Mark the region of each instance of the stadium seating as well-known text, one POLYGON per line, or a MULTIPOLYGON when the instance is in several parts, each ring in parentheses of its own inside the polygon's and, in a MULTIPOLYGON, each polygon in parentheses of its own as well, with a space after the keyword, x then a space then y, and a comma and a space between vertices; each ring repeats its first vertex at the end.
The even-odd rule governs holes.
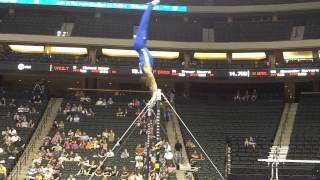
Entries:
MULTIPOLYGON (((256 102, 240 103, 227 102, 206 97, 206 100, 200 100, 196 98, 192 100, 180 100, 177 104, 177 109, 181 116, 194 134, 198 139, 214 162, 224 174, 225 164, 226 150, 225 152, 226 141, 229 141, 231 148, 231 174, 265 174, 268 172, 265 164, 257 162, 257 158, 266 158, 281 116, 283 104, 282 100, 261 100, 256 102), (255 151, 249 148, 244 148, 244 139, 250 136, 256 137, 257 142, 257 146, 255 151)), ((198 175, 199 179, 211 179, 212 175, 218 177, 211 165, 206 160, 195 165, 201 167, 198 175)), ((184 131, 185 139, 191 139, 186 131, 184 131)))
POLYGON ((289 40, 291 33, 292 29, 292 25, 288 22, 236 22, 228 24, 224 23, 217 23, 213 25, 215 29, 215 41, 220 42, 231 42, 252 41, 268 41, 285 40, 289 40))
MULTIPOLYGON (((64 101, 62 106, 62 110, 55 120, 58 122, 63 121, 65 125, 63 129, 57 129, 53 127, 48 136, 53 137, 58 132, 62 133, 62 132, 66 133, 70 130, 74 130, 79 129, 91 137, 95 137, 99 138, 103 131, 112 129, 116 135, 115 139, 120 138, 135 118, 134 112, 135 113, 137 109, 129 109, 128 104, 129 100, 133 98, 139 98, 141 101, 144 97, 143 95, 131 94, 116 96, 112 93, 89 93, 92 100, 91 102, 80 102, 78 97, 71 96, 64 101), (81 104, 85 108, 92 108, 95 114, 94 117, 89 117, 81 115, 81 118, 79 123, 65 121, 67 115, 62 112, 67 103, 76 105, 81 104), (95 103, 98 98, 110 98, 112 97, 115 104, 106 106, 96 106, 95 103), (117 108, 128 109, 128 115, 125 117, 116 117, 117 108)), ((104 166, 109 167, 118 166, 119 170, 123 166, 127 167, 130 173, 134 171, 135 167, 135 149, 138 143, 144 145, 146 140, 146 135, 139 135, 140 127, 134 126, 133 127, 124 138, 120 146, 114 151, 115 157, 109 158, 105 161, 104 166), (120 154, 126 147, 131 157, 127 159, 121 159, 120 154)), ((64 161, 64 169, 61 178, 66 180, 70 174, 76 175, 80 169, 77 162, 71 161, 64 161)), ((73 150, 74 152, 79 154, 82 158, 86 156, 88 157, 90 161, 94 159, 99 162, 104 158, 93 157, 101 151, 100 149, 90 150, 92 151, 83 149, 73 150)), ((108 142, 108 149, 112 149, 116 142, 108 142)), ((81 175, 76 177, 78 179, 88 179, 88 176, 81 175)), ((162 137, 165 138, 166 134, 162 123, 162 137)), ((174 173, 169 176, 170 180, 176 179, 174 173)), ((42 165, 46 166, 49 162, 45 160, 46 161, 42 161, 42 165)), ((116 180, 120 179, 120 177, 110 177, 110 179, 116 180)), ((70 154, 70 149, 66 151, 70 154)), ((100 179, 96 177, 95 179, 100 179)))
POLYGON ((50 13, 45 13, 30 11, 19 11, 12 15, 6 14, 2 17, 2 20, 0 24, 0 32, 3 33, 8 33, 27 34, 50 35, 56 35, 58 30, 60 30, 61 27, 63 23, 64 19, 63 15, 56 14, 49 12, 50 13))
POLYGON ((43 99, 42 104, 35 104, 31 102, 32 94, 30 90, 23 90, 1 89, 0 93, 1 103, 3 102, 1 98, 6 98, 6 105, 0 104, 0 118, 1 116, 0 123, 0 132, 2 132, 1 137, 0 144, 1 142, 1 147, 5 153, 1 152, 0 159, 1 163, 4 164, 7 169, 8 174, 18 160, 38 124, 42 114, 43 113, 47 103, 47 99, 43 99), (10 146, 5 145, 5 136, 7 132, 8 128, 14 128, 21 140, 11 144, 10 146), (18 127, 14 117, 17 113, 21 117, 25 115, 27 121, 33 120, 34 125, 32 128, 31 126, 27 128, 23 127, 18 127), (30 109, 26 112, 23 112, 19 109, 21 105, 30 109), (31 111, 32 107, 36 108, 35 109, 35 113, 31 111), (10 103, 13 98, 16 101, 12 104, 10 103), (13 152, 16 147, 17 152, 13 152))
MULTIPOLYGON (((320 104, 318 100, 320 100, 320 95, 301 95, 299 104, 296 116, 295 123, 291 139, 288 157, 288 159, 305 160, 319 160, 319 143, 320 137, 318 132, 320 124, 319 123, 319 118, 320 114, 319 110, 320 104)), ((284 170, 280 170, 280 173, 286 175, 290 174, 291 175, 311 175, 314 164, 289 164, 284 166, 284 170)))

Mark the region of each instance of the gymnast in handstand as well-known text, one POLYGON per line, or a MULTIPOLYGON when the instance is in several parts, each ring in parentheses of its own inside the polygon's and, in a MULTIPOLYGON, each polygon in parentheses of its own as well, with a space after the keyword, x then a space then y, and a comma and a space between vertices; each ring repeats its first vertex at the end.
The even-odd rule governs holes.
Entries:
POLYGON ((140 22, 137 34, 136 35, 134 42, 134 49, 138 52, 140 61, 139 64, 140 71, 142 71, 144 75, 144 79, 146 80, 146 84, 149 88, 152 93, 152 97, 154 98, 157 91, 157 84, 155 78, 153 74, 153 66, 154 64, 153 59, 147 47, 148 34, 148 30, 150 19, 152 12, 153 9, 155 5, 159 4, 160 0, 153 0, 152 2, 148 3, 148 7, 145 11, 140 22))

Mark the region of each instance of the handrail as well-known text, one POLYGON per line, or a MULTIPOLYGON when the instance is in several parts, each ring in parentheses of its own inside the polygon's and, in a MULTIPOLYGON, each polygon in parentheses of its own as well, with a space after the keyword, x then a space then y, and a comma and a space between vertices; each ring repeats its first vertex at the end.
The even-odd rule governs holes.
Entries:
POLYGON ((51 98, 43 115, 37 127, 29 141, 23 153, 20 157, 19 160, 15 166, 12 170, 7 179, 14 180, 18 180, 19 173, 21 169, 23 163, 25 166, 28 158, 29 156, 30 158, 30 153, 32 153, 34 149, 36 140, 38 139, 44 127, 48 120, 48 117, 51 116, 52 112, 52 108, 56 101, 56 99, 52 98, 51 98))

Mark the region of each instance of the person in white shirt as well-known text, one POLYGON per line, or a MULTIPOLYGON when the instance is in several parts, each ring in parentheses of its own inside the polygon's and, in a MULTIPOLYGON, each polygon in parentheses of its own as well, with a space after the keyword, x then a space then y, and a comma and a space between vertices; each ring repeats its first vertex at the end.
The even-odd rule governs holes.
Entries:
POLYGON ((96 106, 101 106, 103 102, 102 99, 103 98, 99 98, 96 102, 96 106))
POLYGON ((17 134, 16 130, 14 128, 10 128, 8 132, 8 134, 12 136, 17 134))
POLYGON ((13 143, 21 140, 21 138, 17 135, 12 136, 10 137, 10 141, 13 143))
POLYGON ((69 178, 66 180, 75 180, 77 179, 72 176, 74 175, 69 175, 69 178))

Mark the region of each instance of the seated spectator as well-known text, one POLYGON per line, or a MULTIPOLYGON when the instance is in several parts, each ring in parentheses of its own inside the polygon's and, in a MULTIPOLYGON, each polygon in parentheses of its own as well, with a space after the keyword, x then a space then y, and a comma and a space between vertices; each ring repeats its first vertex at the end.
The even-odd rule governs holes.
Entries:
POLYGON ((111 173, 111 176, 118 176, 119 174, 119 170, 118 172, 117 166, 113 166, 111 173))
POLYGON ((126 108, 123 113, 122 116, 123 117, 127 117, 128 113, 128 109, 126 108))
POLYGON ((136 155, 141 156, 144 154, 144 149, 142 145, 140 144, 138 144, 135 150, 136 155))
POLYGON ((35 107, 31 107, 29 113, 32 114, 37 114, 38 113, 35 107))
POLYGON ((122 178, 126 178, 130 175, 129 174, 128 170, 126 166, 123 166, 121 170, 119 172, 119 176, 122 178))
POLYGON ((73 120, 73 119, 72 115, 69 115, 66 117, 66 121, 72 122, 73 120))
POLYGON ((37 104, 41 104, 42 103, 41 96, 39 95, 35 96, 33 96, 32 101, 33 103, 37 104))
POLYGON ((38 170, 34 164, 32 164, 32 166, 27 169, 27 174, 30 178, 31 177, 35 176, 38 172, 38 170))
POLYGON ((67 180, 76 180, 76 178, 74 178, 74 176, 70 174, 67 180))
POLYGON ((20 124, 22 128, 28 128, 28 122, 25 120, 26 121, 22 121, 20 124))
POLYGON ((83 108, 81 104, 80 103, 77 107, 77 112, 82 112, 83 108))
POLYGON ((28 128, 32 128, 36 125, 35 124, 31 118, 28 123, 28 128))
POLYGON ((102 98, 100 98, 97 100, 95 105, 98 106, 102 106, 103 102, 102 98))
POLYGON ((256 148, 256 139, 251 136, 249 138, 249 144, 253 149, 254 151, 256 148))
POLYGON ((108 134, 108 141, 110 142, 114 142, 115 140, 115 133, 112 131, 114 130, 110 130, 108 134))
POLYGON ((113 99, 110 97, 107 102, 107 105, 113 105, 114 103, 113 99))
POLYGON ((242 99, 244 102, 248 102, 250 97, 249 92, 250 91, 246 90, 244 96, 243 95, 242 99))
POLYGON ((78 109, 76 104, 73 104, 71 108, 71 112, 75 112, 73 113, 77 112, 78 109))
POLYGON ((101 106, 102 105, 103 106, 107 106, 107 101, 108 100, 104 99, 103 98, 101 106))
POLYGON ((249 139, 247 138, 245 138, 244 145, 246 148, 249 146, 249 139))
POLYGON ((167 161, 171 161, 173 158, 173 152, 172 154, 171 150, 167 151, 166 151, 164 155, 164 157, 167 161))
POLYGON ((79 141, 88 141, 89 139, 89 137, 84 131, 81 136, 80 134, 79 141))
POLYGON ((129 158, 129 153, 127 149, 123 149, 125 150, 121 153, 120 158, 125 159, 125 158, 129 158))
POLYGON ((79 162, 79 160, 80 162, 82 158, 81 157, 78 153, 75 153, 75 155, 73 159, 73 161, 79 162))
POLYGON ((3 177, 1 178, 6 179, 7 175, 7 170, 5 166, 2 165, 4 164, 0 164, 0 177, 3 177))
POLYGON ((100 177, 101 175, 102 177, 104 172, 103 169, 100 168, 102 167, 98 167, 96 170, 94 175, 100 177))
POLYGON ((70 143, 70 148, 73 150, 79 149, 79 146, 76 141, 72 141, 71 145, 70 143))
POLYGON ((95 114, 92 109, 93 108, 89 108, 87 114, 85 115, 90 116, 94 116, 95 114))
POLYGON ((110 150, 109 150, 106 155, 108 158, 114 157, 114 152, 113 152, 110 150))
POLYGON ((91 149, 92 151, 94 147, 92 142, 90 139, 86 144, 86 148, 85 146, 86 149, 91 151, 91 149))
POLYGON ((5 107, 6 105, 6 98, 2 97, 0 100, 0 105, 1 107, 5 107))
POLYGON ((80 116, 76 114, 73 119, 73 122, 78 123, 80 122, 80 116))
POLYGON ((173 163, 169 163, 171 164, 168 166, 168 173, 171 174, 176 172, 176 167, 173 163))
POLYGON ((102 158, 106 157, 106 153, 108 153, 106 151, 102 149, 98 154, 97 157, 102 158))
POLYGON ((14 122, 15 121, 17 121, 21 118, 20 117, 18 113, 15 113, 13 117, 14 122))
POLYGON ((56 145, 52 147, 52 150, 55 152, 60 152, 64 149, 63 148, 60 144, 59 142, 57 145, 56 143, 56 145))
POLYGON ((100 142, 100 146, 103 150, 107 151, 108 149, 108 144, 106 140, 104 139, 103 138, 100 142))
POLYGON ((234 99, 235 102, 238 102, 239 101, 240 103, 241 99, 240 92, 238 89, 237 92, 233 99, 234 99))
POLYGON ((256 101, 258 96, 255 88, 252 93, 251 98, 252 101, 256 101))
POLYGON ((88 173, 84 165, 82 165, 81 164, 80 169, 76 175, 78 176, 83 175, 85 176, 89 174, 88 173))
POLYGON ((9 107, 13 108, 16 107, 15 99, 12 99, 9 104, 9 107))
POLYGON ((123 113, 120 107, 119 109, 118 107, 118 111, 116 113, 116 117, 123 117, 123 113))
POLYGON ((90 176, 93 172, 94 174, 94 172, 97 168, 98 166, 95 160, 92 160, 92 161, 89 167, 88 173, 90 176))
POLYGON ((194 149, 196 147, 194 143, 189 139, 188 139, 186 143, 186 148, 189 148, 194 149))
POLYGON ((65 126, 63 121, 60 121, 58 125, 58 129, 61 130, 63 130, 65 126))
POLYGON ((205 160, 205 158, 203 154, 201 152, 199 155, 195 149, 191 155, 191 157, 190 162, 197 161, 205 160))
POLYGON ((21 127, 21 121, 19 120, 17 121, 16 122, 16 126, 17 128, 21 127))

